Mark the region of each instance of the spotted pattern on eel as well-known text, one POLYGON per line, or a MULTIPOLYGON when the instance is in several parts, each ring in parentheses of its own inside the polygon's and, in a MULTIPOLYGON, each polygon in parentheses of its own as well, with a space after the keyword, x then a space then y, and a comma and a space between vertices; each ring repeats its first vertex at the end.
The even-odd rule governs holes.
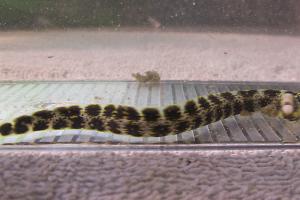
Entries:
POLYGON ((149 107, 138 109, 131 106, 110 104, 106 105, 91 104, 84 106, 75 105, 66 107, 58 107, 52 110, 42 110, 34 112, 33 114, 20 116, 11 121, 0 124, 0 138, 15 135, 21 135, 36 131, 49 130, 76 129, 80 129, 95 130, 99 132, 110 132, 117 134, 128 135, 138 137, 158 137, 177 134, 203 126, 239 114, 244 115, 248 115, 255 112, 261 112, 269 116, 283 118, 293 122, 300 118, 300 93, 296 93, 284 90, 269 90, 247 90, 235 91, 212 94, 205 96, 199 96, 193 99, 188 100, 181 104, 169 105, 163 108, 149 107))

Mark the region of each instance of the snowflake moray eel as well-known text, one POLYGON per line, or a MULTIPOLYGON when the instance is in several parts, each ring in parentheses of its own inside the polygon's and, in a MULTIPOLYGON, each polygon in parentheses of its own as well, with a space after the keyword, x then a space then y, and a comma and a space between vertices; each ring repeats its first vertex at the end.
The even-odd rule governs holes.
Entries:
POLYGON ((285 90, 244 90, 210 94, 207 96, 199 96, 193 99, 188 100, 180 104, 169 105, 163 108, 157 107, 152 107, 138 108, 131 106, 110 104, 106 105, 92 104, 84 106, 75 105, 66 107, 58 107, 51 110, 40 110, 28 115, 23 115, 18 117, 11 121, 0 123, 0 139, 14 135, 22 135, 36 131, 51 130, 80 129, 95 130, 99 132, 110 132, 116 134, 128 135, 138 137, 160 137, 168 135, 172 135, 195 129, 234 115, 248 115, 255 112, 260 112, 269 116, 283 118, 290 121, 297 121, 300 117, 300 93, 297 93, 285 90))

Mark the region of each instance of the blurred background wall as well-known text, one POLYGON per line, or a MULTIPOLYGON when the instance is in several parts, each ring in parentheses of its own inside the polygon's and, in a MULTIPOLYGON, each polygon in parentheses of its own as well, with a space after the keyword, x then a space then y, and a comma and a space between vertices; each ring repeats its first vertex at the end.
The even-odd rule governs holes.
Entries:
POLYGON ((300 1, 296 0, 146 0, 142 1, 136 0, 84 0, 26 0, 22 1, 18 0, 0 0, 0 28, 33 28, 56 27, 91 27, 114 26, 146 26, 150 24, 160 26, 173 26, 218 25, 228 25, 267 26, 286 26, 300 24, 300 1))

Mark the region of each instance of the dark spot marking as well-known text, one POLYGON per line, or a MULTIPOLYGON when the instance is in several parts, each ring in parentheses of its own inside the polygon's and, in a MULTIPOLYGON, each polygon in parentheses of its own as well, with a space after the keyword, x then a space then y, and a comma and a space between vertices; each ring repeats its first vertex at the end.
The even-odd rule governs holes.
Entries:
POLYGON ((240 95, 245 98, 250 98, 254 96, 257 92, 256 90, 246 90, 244 91, 238 91, 237 94, 240 95))
POLYGON ((188 130, 190 126, 189 121, 182 121, 175 124, 175 128, 176 132, 175 130, 176 133, 181 133, 188 130))
POLYGON ((283 117, 287 120, 292 121, 297 121, 298 119, 298 118, 292 115, 286 115, 283 117))
POLYGON ((206 124, 209 124, 213 122, 212 117, 212 113, 211 112, 207 112, 206 115, 206 120, 205 118, 206 124))
POLYGON ((15 119, 15 123, 21 125, 27 125, 32 124, 33 120, 33 117, 31 116, 23 115, 25 116, 21 116, 15 119))
POLYGON ((141 117, 139 113, 135 108, 131 107, 127 107, 127 116, 128 114, 127 119, 129 120, 133 120, 137 121, 140 120, 141 117))
POLYGON ((112 117, 114 113, 116 108, 115 107, 114 105, 109 105, 105 106, 104 110, 103 115, 107 117, 112 117))
POLYGON ((67 117, 68 118, 74 116, 79 116, 80 114, 81 108, 78 106, 72 106, 68 107, 59 107, 54 110, 54 112, 56 112, 63 116, 63 117, 67 117))
POLYGON ((52 111, 46 110, 40 110, 42 111, 38 111, 33 114, 33 116, 46 120, 51 119, 53 116, 54 115, 52 111))
POLYGON ((29 129, 27 125, 21 124, 16 123, 14 127, 14 132, 17 134, 22 134, 27 132, 28 130, 29 132, 29 129))
POLYGON ((163 110, 165 118, 168 120, 174 121, 175 120, 179 120, 177 119, 181 118, 181 112, 179 107, 175 105, 172 105, 167 107, 163 110))
POLYGON ((56 112, 65 117, 68 117, 69 115, 69 113, 68 108, 64 107, 59 107, 55 109, 54 112, 56 112))
POLYGON ((160 114, 158 110, 155 108, 144 108, 146 109, 142 110, 143 116, 146 121, 156 121, 160 118, 160 114))
POLYGON ((195 102, 191 100, 192 101, 188 101, 185 105, 184 107, 185 111, 183 112, 187 113, 187 114, 192 116, 198 113, 198 109, 196 104, 195 102))
POLYGON ((219 121, 222 117, 223 115, 223 111, 221 107, 217 106, 215 108, 214 115, 215 121, 219 121))
POLYGON ((295 96, 296 95, 298 94, 292 91, 286 91, 285 93, 291 94, 295 96))
POLYGON ((129 122, 129 123, 125 125, 126 133, 133 136, 140 137, 138 136, 143 136, 142 131, 141 133, 141 129, 138 124, 129 122))
POLYGON ((52 125, 53 129, 57 129, 55 130, 59 129, 62 129, 67 127, 67 121, 66 120, 62 118, 58 118, 58 119, 54 121, 52 125))
POLYGON ((279 95, 280 93, 280 91, 279 90, 275 90, 269 89, 264 91, 264 95, 271 97, 275 97, 279 95))
POLYGON ((254 108, 254 104, 253 100, 249 99, 245 99, 247 100, 244 100, 244 109, 249 112, 254 112, 255 111, 254 108))
POLYGON ((114 112, 114 117, 117 119, 121 119, 126 117, 127 116, 126 113, 126 108, 123 106, 118 106, 115 113, 114 112))
POLYGON ((105 130, 104 123, 100 118, 94 118, 90 120, 89 124, 88 124, 91 129, 95 129, 99 131, 103 131, 105 130))
POLYGON ((154 135, 151 135, 155 137, 160 137, 168 135, 171 131, 170 126, 168 125, 160 124, 158 125, 157 125, 153 127, 152 128, 152 133, 153 131, 154 135))
POLYGON ((259 92, 256 90, 248 90, 248 93, 252 96, 253 96, 259 92))
POLYGON ((81 113, 81 109, 83 109, 78 106, 70 106, 68 109, 69 116, 79 116, 81 113))
POLYGON ((38 131, 45 130, 49 128, 49 123, 43 120, 40 120, 36 121, 33 125, 33 131, 38 131))
POLYGON ((85 113, 86 111, 87 115, 92 116, 98 116, 100 114, 101 110, 101 109, 100 105, 94 104, 90 105, 89 105, 85 107, 85 113))
POLYGON ((239 101, 234 101, 233 106, 233 114, 235 115, 240 114, 243 108, 242 107, 242 103, 239 101))
POLYGON ((71 128, 75 129, 79 129, 84 128, 84 122, 85 122, 83 117, 79 116, 74 117, 70 118, 71 124, 71 128))
POLYGON ((32 124, 33 120, 33 117, 32 116, 28 116, 24 115, 25 116, 21 116, 15 119, 14 132, 17 134, 21 134, 25 133, 30 130, 29 129, 27 125, 28 125, 32 124))
POLYGON ((230 103, 228 103, 223 106, 223 110, 224 118, 226 118, 230 116, 231 116, 232 112, 232 108, 230 103))
POLYGON ((230 92, 226 92, 222 93, 219 95, 228 101, 232 102, 233 101, 235 100, 235 96, 230 92))
POLYGON ((210 95, 209 93, 208 98, 210 101, 211 102, 214 104, 217 104, 218 105, 222 103, 222 101, 220 100, 218 96, 211 94, 210 95))
POLYGON ((0 128, 0 133, 4 136, 6 136, 12 133, 13 129, 13 127, 11 123, 5 123, 1 125, 0 128))
POLYGON ((268 105, 272 102, 271 98, 267 97, 261 97, 258 101, 258 103, 260 107, 264 107, 268 105))
POLYGON ((200 127, 203 121, 201 117, 199 116, 195 117, 195 119, 193 121, 194 125, 193 123, 192 129, 194 129, 200 127))
POLYGON ((119 124, 115 121, 114 120, 110 120, 107 124, 108 128, 112 133, 121 134, 120 128, 119 124))
POLYGON ((210 108, 210 105, 207 99, 203 97, 199 97, 198 100, 198 102, 202 109, 203 107, 206 111, 207 110, 210 108))

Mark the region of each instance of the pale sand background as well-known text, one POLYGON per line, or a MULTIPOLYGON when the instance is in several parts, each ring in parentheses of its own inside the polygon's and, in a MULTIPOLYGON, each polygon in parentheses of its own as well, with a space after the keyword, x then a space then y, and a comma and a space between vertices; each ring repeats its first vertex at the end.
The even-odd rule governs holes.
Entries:
POLYGON ((184 32, 176 31, 141 31, 77 30, 73 31, 15 32, 0 32, 0 80, 29 80, 36 79, 41 80, 92 79, 109 80, 132 79, 131 72, 143 72, 149 70, 155 70, 160 73, 162 79, 199 80, 227 80, 262 81, 300 81, 300 37, 296 35, 254 33, 250 34, 244 33, 184 32))
MULTIPOLYGON (((243 199, 255 200, 259 199, 280 200, 299 199, 300 191, 300 150, 232 150, 169 152, 114 152, 74 151, 69 152, 57 151, 44 152, 28 151, 20 152, 0 151, 0 198, 5 199, 116 199, 243 199)), ((130 73, 156 69, 164 79, 213 80, 289 81, 300 81, 300 37, 284 35, 220 33, 144 32, 127 31, 123 32, 95 31, 79 31, 23 32, 0 32, 0 80, 7 80, 58 79, 62 80, 79 79, 132 79, 130 73)))

